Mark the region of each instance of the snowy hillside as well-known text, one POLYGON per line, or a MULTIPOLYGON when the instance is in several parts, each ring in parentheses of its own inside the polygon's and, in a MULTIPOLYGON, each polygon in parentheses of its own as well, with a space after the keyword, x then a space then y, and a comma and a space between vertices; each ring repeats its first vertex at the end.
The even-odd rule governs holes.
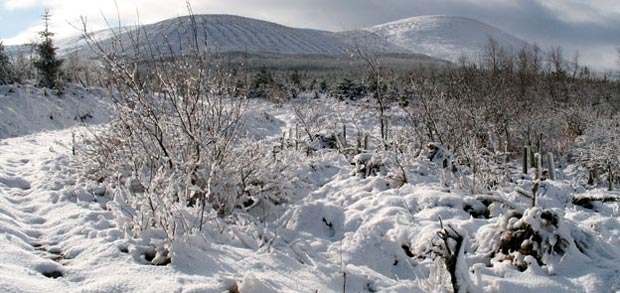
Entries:
MULTIPOLYGON (((195 15, 197 31, 196 35, 199 45, 204 47, 205 39, 204 27, 207 27, 208 48, 212 52, 266 52, 288 54, 311 54, 338 55, 348 53, 351 47, 351 34, 339 34, 326 31, 307 29, 292 28, 269 22, 232 15, 195 15)), ((141 34, 139 46, 144 53, 148 48, 148 41, 158 51, 167 53, 172 49, 176 54, 188 49, 187 42, 194 42, 194 33, 192 29, 192 21, 190 17, 184 16, 163 21, 153 24, 144 25, 140 30, 130 27, 121 28, 121 38, 125 44, 131 43, 131 39, 141 34)), ((372 39, 369 43, 376 44, 384 51, 396 53, 407 53, 408 50, 401 48, 373 35, 366 34, 365 38, 372 39)), ((63 52, 72 51, 75 47, 86 49, 86 44, 77 37, 58 41, 63 52)), ((94 38, 101 41, 104 45, 109 46, 114 33, 108 30, 93 33, 94 38)))
POLYGON ((63 129, 67 127, 88 124, 98 124, 108 122, 112 110, 111 101, 101 90, 85 88, 68 84, 63 95, 57 96, 54 90, 39 88, 29 84, 15 84, 13 85, 0 85, 0 138, 15 137, 46 130, 54 130, 63 129))
MULTIPOLYGON (((405 19, 361 30, 334 33, 326 31, 292 28, 269 22, 229 15, 198 15, 196 18, 198 43, 203 45, 205 37, 203 27, 207 26, 208 44, 210 51, 228 52, 232 51, 267 52, 290 54, 313 54, 336 55, 351 53, 357 45, 377 53, 409 53, 426 55, 445 60, 454 61, 462 55, 474 58, 487 42, 489 37, 496 39, 498 43, 507 47, 520 48, 526 43, 494 27, 472 19, 446 16, 424 16, 405 19)), ((146 39, 150 40, 160 50, 166 52, 171 49, 178 53, 183 50, 182 44, 192 41, 191 22, 190 17, 180 17, 145 26, 141 30, 142 35, 146 31, 146 37, 142 36, 141 50, 147 50, 146 39)), ((112 35, 107 31, 96 32, 96 39, 107 40, 112 35)), ((124 34, 123 42, 129 43, 128 34, 124 34)), ((64 44, 69 44, 74 41, 63 41, 64 44)), ((125 28, 130 32, 135 30, 125 28)))
POLYGON ((524 46, 525 42, 492 26, 470 18, 446 16, 421 16, 401 20, 371 27, 366 29, 384 37, 391 42, 415 52, 446 60, 455 61, 461 56, 465 56, 469 58, 476 58, 491 37, 498 41, 500 45, 517 49, 524 46))
MULTIPOLYGON (((286 54, 341 55, 351 53, 357 44, 376 53, 393 53, 419 55, 425 55, 454 62, 461 56, 475 58, 491 36, 501 45, 514 48, 521 48, 525 42, 492 26, 473 19, 448 16, 421 16, 396 21, 360 30, 338 32, 293 28, 266 21, 230 15, 195 15, 197 31, 196 35, 199 46, 204 46, 205 42, 204 26, 207 27, 208 48, 210 52, 264 52, 286 54)), ((131 39, 137 39, 140 52, 162 52, 167 55, 171 50, 177 54, 186 51, 189 43, 195 43, 191 17, 185 16, 145 25, 138 30, 131 26, 93 32, 92 36, 110 51, 115 43, 115 35, 120 37, 125 46, 124 50, 132 51, 128 45, 134 43, 131 39)), ((67 54, 78 50, 92 53, 85 41, 80 36, 56 40, 61 54, 67 54)), ((18 46, 10 46, 6 50, 14 56, 19 51, 18 46)))

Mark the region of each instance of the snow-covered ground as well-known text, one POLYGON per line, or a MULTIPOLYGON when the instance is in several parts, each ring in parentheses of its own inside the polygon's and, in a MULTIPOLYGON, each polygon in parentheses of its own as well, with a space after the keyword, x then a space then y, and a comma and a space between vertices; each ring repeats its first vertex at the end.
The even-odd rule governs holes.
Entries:
MULTIPOLYGON (((459 179, 424 157, 412 158, 404 168, 408 181, 402 186, 390 171, 364 177, 346 157, 328 150, 321 151, 301 162, 292 162, 297 190, 289 202, 278 207, 274 221, 264 224, 252 222, 223 225, 215 220, 202 232, 177 238, 170 246, 171 264, 155 267, 150 260, 157 255, 159 236, 148 231, 134 238, 123 223, 123 213, 115 203, 106 184, 86 179, 72 154, 74 136, 89 135, 92 129, 79 127, 42 132, 0 140, 0 288, 6 292, 224 292, 399 292, 450 291, 449 277, 437 260, 426 257, 436 244, 441 218, 445 226, 450 225, 465 237, 461 258, 468 289, 474 292, 613 292, 620 290, 620 205, 616 203, 595 204, 591 210, 571 203, 570 197, 608 193, 599 189, 586 190, 573 183, 569 172, 558 174, 558 180, 543 182, 537 208, 528 208, 528 200, 515 191, 517 187, 527 190, 532 184, 531 178, 514 174, 515 182, 491 194, 472 194, 456 187, 459 179), (535 259, 515 253, 505 256, 494 254, 502 236, 497 233, 503 229, 518 229, 526 224, 532 226, 553 244, 566 240, 563 255, 550 254, 544 257, 546 265, 540 266, 535 259), (523 216, 510 218, 507 206, 512 206, 523 216), (545 211, 561 216, 557 222, 550 220, 545 211), (523 272, 513 264, 520 262, 526 264, 523 272), (485 198, 500 199, 494 203, 485 202, 485 198)), ((282 108, 258 100, 251 105, 249 129, 261 129, 255 138, 269 140, 292 128, 294 116, 286 103, 282 108)), ((350 112, 344 103, 330 100, 329 105, 346 124, 367 125, 374 117, 366 111, 350 112)), ((387 154, 380 162, 393 163, 387 154)), ((40 129, 32 126, 28 132, 40 129)))
POLYGON ((46 89, 35 87, 31 84, 15 84, 13 85, 0 85, 0 138, 15 137, 46 130, 57 130, 84 124, 99 124, 107 122, 111 113, 111 99, 106 97, 102 90, 85 88, 69 84, 61 95, 57 95, 55 90, 46 89))

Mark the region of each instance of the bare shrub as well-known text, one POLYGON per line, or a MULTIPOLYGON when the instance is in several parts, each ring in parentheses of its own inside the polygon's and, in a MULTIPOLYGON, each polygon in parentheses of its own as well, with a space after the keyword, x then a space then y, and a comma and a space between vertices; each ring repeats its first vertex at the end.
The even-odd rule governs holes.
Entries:
POLYGON ((587 174, 587 184, 594 185, 600 182, 600 176, 605 174, 608 190, 612 191, 620 175, 620 139, 619 135, 620 131, 620 122, 618 117, 602 117, 590 125, 583 135, 576 138, 576 144, 574 150, 574 156, 581 166, 585 169, 583 173, 587 174))
POLYGON ((268 148, 256 145, 244 139, 240 129, 246 101, 236 89, 229 73, 212 64, 206 51, 207 45, 199 42, 208 38, 198 35, 205 30, 206 21, 199 20, 191 13, 182 26, 189 30, 188 40, 180 40, 189 46, 178 53, 166 39, 167 49, 158 48, 139 27, 126 32, 113 31, 115 43, 101 44, 88 33, 84 22, 84 36, 90 46, 98 52, 105 64, 109 82, 109 91, 116 99, 116 116, 109 127, 91 138, 84 153, 91 162, 95 163, 91 172, 101 179, 115 182, 115 201, 120 209, 133 220, 132 226, 134 233, 153 228, 161 229, 170 241, 178 235, 202 229, 207 221, 231 217, 238 210, 247 211, 259 203, 269 201, 273 206, 283 202, 285 196, 275 179, 266 175, 275 175, 282 164, 270 164, 271 153, 268 148))

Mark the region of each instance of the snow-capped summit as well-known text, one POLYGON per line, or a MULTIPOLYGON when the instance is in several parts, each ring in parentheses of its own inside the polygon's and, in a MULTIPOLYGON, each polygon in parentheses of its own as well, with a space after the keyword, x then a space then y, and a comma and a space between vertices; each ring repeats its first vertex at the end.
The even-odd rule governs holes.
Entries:
POLYGON ((383 24, 368 28, 366 30, 376 33, 391 42, 414 52, 452 61, 456 61, 461 55, 470 58, 475 58, 488 42, 490 36, 504 47, 521 48, 527 43, 497 28, 474 19, 451 16, 438 15, 436 16, 422 16, 409 18, 383 24))

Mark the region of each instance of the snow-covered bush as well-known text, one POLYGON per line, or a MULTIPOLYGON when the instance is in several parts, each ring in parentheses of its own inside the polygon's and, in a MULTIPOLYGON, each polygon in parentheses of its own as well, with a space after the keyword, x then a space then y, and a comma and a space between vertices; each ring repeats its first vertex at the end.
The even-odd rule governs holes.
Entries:
MULTIPOLYGON (((131 227, 134 233, 153 228, 164 230, 167 239, 173 240, 178 235, 202 229, 206 222, 215 218, 231 219, 236 211, 250 211, 259 204, 263 210, 262 215, 269 213, 268 208, 286 201, 286 194, 281 187, 288 181, 279 175, 287 165, 274 160, 271 145, 255 144, 243 137, 244 110, 246 103, 244 97, 236 96, 235 84, 228 73, 218 70, 212 71, 204 48, 193 42, 184 53, 165 58, 159 55, 141 55, 137 47, 133 56, 108 51, 89 35, 84 34, 92 47, 97 48, 106 65, 110 82, 110 93, 116 97, 116 116, 109 127, 87 142, 90 146, 85 152, 94 164, 91 169, 98 177, 115 185, 115 201, 118 208, 131 219, 131 227)), ((192 19, 189 29, 194 35, 198 33, 197 23, 192 19)), ((129 34, 134 38, 140 38, 140 29, 129 34)))
POLYGON ((428 155, 428 159, 432 162, 437 163, 441 168, 448 169, 456 168, 453 164, 453 157, 452 153, 440 145, 436 143, 430 143, 426 145, 429 151, 428 155))
POLYGON ((537 261, 539 265, 550 264, 552 256, 561 256, 566 253, 572 240, 562 216, 551 210, 546 210, 535 207, 527 209, 521 214, 514 212, 501 216, 498 225, 498 230, 499 241, 498 245, 495 249, 496 256, 501 260, 510 260, 518 269, 525 270, 528 265, 524 258, 531 255, 537 261))
POLYGON ((470 141, 464 144, 459 159, 461 175, 466 176, 466 180, 462 180, 465 186, 474 193, 479 193, 491 190, 495 190, 503 186, 506 182, 511 180, 507 169, 505 157, 508 155, 501 152, 494 152, 487 148, 481 147, 470 141))
POLYGON ((288 134, 288 138, 283 137, 283 144, 288 144, 298 149, 304 149, 309 152, 314 151, 319 151, 325 149, 331 149, 343 153, 351 153, 357 151, 347 141, 347 129, 345 124, 338 124, 333 111, 324 102, 306 97, 302 97, 290 102, 295 116, 295 128, 290 130, 288 134), (337 124, 341 129, 334 128, 337 124))
POLYGON ((237 146, 232 152, 232 160, 221 171, 226 173, 221 175, 228 181, 221 180, 227 184, 218 195, 217 199, 218 205, 225 208, 220 214, 230 215, 237 211, 244 211, 249 212, 262 221, 273 219, 273 207, 285 203, 289 200, 293 188, 291 181, 294 173, 291 169, 297 167, 288 160, 300 161, 298 157, 302 155, 291 150, 279 153, 277 157, 273 158, 270 145, 260 142, 247 142, 237 146))
POLYGON ((224 156, 204 164, 183 164, 175 160, 171 168, 166 160, 154 161, 135 152, 140 150, 138 146, 133 145, 129 136, 121 142, 117 136, 118 129, 114 129, 109 132, 98 135, 92 143, 98 144, 90 150, 90 158, 102 158, 93 166, 96 177, 112 183, 115 206, 130 220, 126 223, 137 237, 142 231, 154 228, 163 230, 167 238, 174 239, 178 233, 189 233, 204 226, 208 220, 215 217, 234 220, 235 212, 248 212, 260 220, 273 219, 273 207, 287 201, 292 189, 286 170, 290 165, 287 161, 290 152, 281 153, 274 159, 270 145, 245 141, 235 142, 224 156))
POLYGON ((330 123, 328 113, 330 113, 330 109, 325 104, 315 100, 305 99, 298 99, 292 102, 292 109, 295 115, 297 128, 295 132, 297 137, 301 139, 302 137, 307 139, 308 143, 312 143, 330 123))
POLYGON ((584 134, 576 139, 574 153, 580 165, 586 169, 584 173, 588 176, 587 180, 588 184, 593 185, 597 183, 600 175, 605 174, 608 188, 609 190, 613 190, 614 184, 620 175, 620 119, 616 116, 611 118, 605 117, 597 120, 595 124, 590 126, 584 134))
POLYGON ((480 148, 468 142, 460 149, 461 157, 459 157, 458 163, 451 152, 437 143, 428 143, 426 155, 428 159, 440 168, 444 169, 446 174, 453 174, 457 175, 460 183, 459 187, 468 189, 473 193, 479 193, 483 191, 496 189, 501 183, 503 179, 501 167, 496 161, 496 156, 485 148, 480 148))
POLYGON ((372 176, 384 176, 389 179, 393 180, 397 182, 397 186, 401 186, 408 182, 406 172, 397 152, 387 151, 376 151, 373 153, 361 153, 353 157, 353 163, 355 167, 354 175, 364 178, 372 176))
MULTIPOLYGON (((434 142, 428 146, 432 155, 435 147, 440 146, 451 153, 451 157, 437 157, 438 165, 466 177, 461 178, 472 192, 477 193, 484 190, 495 189, 504 178, 501 169, 499 162, 505 159, 509 143, 507 137, 510 132, 502 119, 495 117, 491 118, 492 113, 487 113, 490 107, 500 107, 473 93, 486 90, 479 85, 467 80, 472 73, 466 70, 458 70, 447 77, 447 80, 429 78, 413 84, 412 89, 413 98, 406 108, 408 125, 418 137, 418 141, 422 139, 434 142), (460 85, 453 87, 449 85, 453 83, 460 85)), ((476 76, 473 80, 482 77, 476 76)))

